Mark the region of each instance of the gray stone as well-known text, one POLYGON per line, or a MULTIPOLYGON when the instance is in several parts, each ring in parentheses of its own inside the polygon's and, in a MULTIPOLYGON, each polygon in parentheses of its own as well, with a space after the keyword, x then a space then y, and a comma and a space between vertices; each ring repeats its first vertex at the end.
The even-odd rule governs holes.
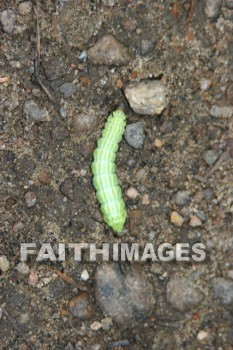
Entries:
POLYGON ((47 120, 48 116, 48 115, 47 111, 40 108, 37 103, 32 100, 26 100, 23 107, 23 112, 25 117, 29 117, 33 119, 35 121, 43 121, 47 120))
POLYGON ((210 114, 215 117, 219 117, 228 118, 232 117, 233 113, 233 107, 231 106, 221 106, 213 105, 210 110, 210 114))
POLYGON ((16 269, 18 272, 24 275, 28 275, 30 273, 30 269, 28 265, 24 262, 21 262, 17 264, 16 269))
POLYGON ((187 205, 190 201, 190 191, 179 191, 174 195, 173 199, 174 201, 177 205, 182 206, 187 205))
POLYGON ((233 281, 231 280, 226 279, 219 277, 215 277, 217 278, 213 278, 212 283, 213 290, 215 298, 217 298, 223 305, 224 306, 230 309, 230 311, 233 311, 233 281))
POLYGON ((77 86, 76 86, 72 83, 63 83, 65 84, 61 85, 59 89, 62 94, 67 98, 73 95, 77 90, 77 86))
POLYGON ((99 65, 111 65, 118 66, 127 65, 130 61, 130 55, 128 49, 125 47, 111 35, 105 35, 95 44, 88 50, 88 59, 89 59, 91 63, 99 65))
POLYGON ((108 7, 114 6, 117 2, 117 0, 102 0, 102 5, 105 6, 110 6, 108 7))
POLYGON ((74 317, 81 319, 90 319, 92 315, 92 309, 91 300, 88 293, 87 292, 83 292, 78 295, 74 297, 69 301, 68 308, 74 317))
POLYGON ((14 28, 15 21, 16 17, 14 11, 13 11, 10 9, 6 9, 1 12, 1 23, 3 31, 9 34, 13 32, 14 28))
POLYGON ((74 131, 78 134, 80 133, 81 134, 84 132, 91 131, 95 128, 97 124, 97 120, 96 116, 92 113, 91 112, 89 113, 82 113, 76 114, 73 118, 73 127, 74 131))
POLYGON ((135 82, 131 83, 126 87, 125 92, 126 97, 132 109, 137 113, 145 115, 159 115, 163 110, 166 106, 165 87, 161 81, 157 81, 145 80, 146 81, 135 82))
POLYGON ((128 327, 133 327, 137 324, 142 322, 152 312, 154 303, 153 290, 145 276, 142 267, 138 264, 133 264, 129 266, 125 265, 124 272, 118 263, 103 263, 96 268, 95 279, 96 284, 95 293, 96 299, 103 312, 110 317, 123 328, 128 327))
POLYGON ((147 55, 152 49, 154 45, 153 41, 145 39, 142 39, 141 42, 141 54, 143 55, 147 55))
POLYGON ((230 9, 233 9, 233 0, 225 0, 225 2, 226 6, 230 9))
POLYGON ((9 262, 6 256, 5 255, 1 255, 3 256, 0 256, 0 271, 4 273, 5 272, 9 270, 10 266, 9 262))
POLYGON ((30 208, 34 206, 36 204, 37 198, 35 193, 31 191, 30 191, 26 193, 25 196, 25 203, 28 208, 30 208))
POLYGON ((18 11, 20 15, 25 16, 31 13, 32 7, 32 2, 30 1, 23 1, 25 2, 21 2, 18 6, 18 11))
POLYGON ((214 150, 207 150, 204 154, 203 158, 207 165, 212 166, 217 160, 219 156, 218 152, 214 150))
POLYGON ((205 0, 205 6, 204 10, 207 17, 211 19, 214 19, 218 17, 220 13, 222 5, 222 0, 205 0))
POLYGON ((136 149, 141 149, 143 146, 145 138, 144 124, 142 122, 138 122, 136 123, 130 124, 126 126, 125 135, 124 135, 126 140, 129 145, 136 149))
POLYGON ((173 276, 168 283, 166 289, 167 299, 174 307, 180 311, 187 311, 200 304, 203 300, 204 299, 204 295, 199 289, 192 286, 189 280, 182 278, 178 276, 173 276))
POLYGON ((67 177, 61 184, 59 188, 60 192, 66 196, 68 198, 72 200, 74 199, 74 183, 72 179, 73 178, 67 177))

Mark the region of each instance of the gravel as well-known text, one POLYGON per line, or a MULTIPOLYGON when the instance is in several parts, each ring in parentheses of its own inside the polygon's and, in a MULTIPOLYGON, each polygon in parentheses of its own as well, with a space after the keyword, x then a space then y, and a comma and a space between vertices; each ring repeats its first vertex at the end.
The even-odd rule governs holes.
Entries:
POLYGON ((213 278, 212 282, 213 290, 215 298, 216 298, 221 302, 223 306, 228 308, 229 310, 233 312, 233 281, 231 280, 226 279, 219 277, 215 277, 217 278, 213 278))
POLYGON ((17 264, 16 269, 18 272, 24 275, 28 275, 30 273, 30 269, 28 265, 26 263, 22 262, 21 262, 17 264))
POLYGON ((105 314, 109 315, 112 319, 123 327, 134 327, 137 323, 141 322, 151 313, 154 303, 154 299, 152 287, 146 279, 141 266, 136 264, 132 264, 127 271, 123 272, 117 263, 103 263, 96 268, 95 279, 96 286, 95 290, 96 300, 105 314))
POLYGON ((3 273, 8 271, 10 267, 10 264, 6 256, 2 255, 4 256, 0 256, 0 271, 3 273))
POLYGON ((18 6, 18 11, 20 15, 25 16, 31 13, 32 9, 32 2, 30 1, 23 1, 25 2, 21 2, 18 6))
POLYGON ((35 101, 31 100, 26 100, 23 107, 23 112, 25 117, 28 118, 28 117, 35 121, 44 121, 48 119, 48 114, 46 110, 39 107, 37 103, 35 101))
POLYGON ((150 40, 146 39, 142 39, 141 42, 141 53, 143 56, 149 54, 152 50, 154 46, 154 42, 150 40))
POLYGON ((111 35, 105 35, 95 44, 88 50, 87 55, 88 53, 88 58, 91 63, 99 65, 110 65, 119 66, 126 65, 129 63, 130 59, 130 55, 128 49, 125 47, 111 35))
POLYGON ((72 83, 65 83, 61 85, 59 89, 62 94, 63 94, 65 98, 68 98, 72 96, 77 90, 77 86, 76 86, 72 83))
POLYGON ((174 211, 171 214, 170 218, 170 222, 174 225, 178 227, 181 227, 182 226, 184 222, 184 218, 178 213, 174 211))
POLYGON ((231 106, 223 106, 213 105, 210 110, 210 114, 215 117, 220 118, 228 118, 232 117, 233 113, 233 107, 231 106))
POLYGON ((164 109, 166 107, 165 88, 164 84, 162 82, 158 81, 144 80, 146 81, 135 82, 128 84, 125 89, 125 94, 128 101, 131 107, 134 111, 136 113, 144 115, 159 115, 164 109))
POLYGON ((199 306, 204 299, 204 295, 203 294, 199 289, 192 286, 189 280, 182 278, 178 276, 173 276, 169 281, 167 284, 166 289, 167 300, 172 304, 172 306, 182 312, 187 311, 195 307, 199 306))
POLYGON ((182 206, 187 205, 190 201, 190 191, 179 191, 173 196, 173 200, 177 205, 182 206))
POLYGON ((124 135, 127 142, 130 146, 136 149, 141 149, 143 146, 146 135, 145 136, 144 126, 143 122, 138 122, 136 123, 130 124, 126 126, 125 134, 124 135))
POLYGON ((205 6, 204 10, 207 17, 211 19, 216 19, 219 15, 221 10, 222 4, 222 0, 205 0, 205 6))
POLYGON ((6 9, 1 12, 1 16, 0 19, 3 31, 6 33, 11 34, 13 32, 15 24, 16 16, 14 11, 10 9, 6 9))
POLYGON ((87 292, 83 292, 78 295, 74 297, 69 301, 68 308, 72 315, 77 318, 80 319, 90 319, 92 315, 92 306, 89 294, 87 292))
POLYGON ((207 165, 211 166, 215 165, 214 164, 217 160, 219 156, 219 153, 217 151, 213 150, 207 150, 204 154, 203 158, 207 165))
POLYGON ((33 208, 31 207, 35 206, 37 199, 36 194, 34 192, 30 191, 26 193, 24 199, 25 199, 25 203, 28 208, 33 208))

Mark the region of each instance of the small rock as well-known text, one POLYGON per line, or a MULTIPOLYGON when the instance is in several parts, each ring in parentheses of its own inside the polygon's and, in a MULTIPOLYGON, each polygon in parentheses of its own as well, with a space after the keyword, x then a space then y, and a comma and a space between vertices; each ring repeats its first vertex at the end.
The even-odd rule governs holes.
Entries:
POLYGON ((163 141, 159 139, 156 138, 154 142, 155 147, 157 148, 161 148, 163 145, 163 141))
POLYGON ((187 311, 198 305, 202 302, 204 298, 204 294, 197 288, 194 288, 187 279, 178 277, 179 276, 175 276, 170 279, 170 280, 167 285, 166 289, 167 299, 173 306, 174 307, 180 311, 187 311))
POLYGON ((16 233, 20 232, 24 227, 24 226, 23 222, 19 221, 18 221, 14 223, 12 229, 13 232, 16 233))
POLYGON ((73 118, 73 128, 76 133, 77 131, 77 134, 81 134, 84 132, 90 132, 95 128, 97 124, 97 120, 96 116, 90 113, 91 114, 79 113, 81 114, 76 114, 73 118))
POLYGON ((30 191, 26 193, 24 199, 25 199, 25 203, 28 208, 30 208, 34 206, 36 204, 37 198, 35 193, 31 191, 30 191))
POLYGON ((226 6, 230 9, 233 9, 233 0, 225 0, 225 2, 226 6))
POLYGON ((24 262, 20 262, 16 267, 16 270, 21 273, 21 274, 26 275, 30 273, 30 269, 28 265, 24 262))
POLYGON ((78 295, 74 297, 69 301, 68 308, 72 315, 80 319, 87 319, 91 318, 92 314, 92 306, 90 300, 89 294, 87 292, 83 292, 78 295))
POLYGON ((180 227, 183 225, 184 221, 183 217, 179 214, 177 212, 173 211, 170 218, 170 222, 175 225, 175 226, 180 227))
POLYGON ((77 90, 77 86, 76 86, 72 83, 63 83, 65 84, 61 85, 59 89, 62 94, 63 94, 65 98, 67 98, 73 95, 77 90))
POLYGON ((8 271, 10 267, 9 261, 8 260, 6 256, 4 255, 2 256, 0 256, 0 271, 3 273, 8 271))
POLYGON ((102 5, 105 6, 110 6, 108 7, 113 6, 116 4, 117 0, 102 0, 102 5))
POLYGON ((208 188, 204 190, 203 193, 205 198, 210 201, 212 200, 214 196, 214 192, 212 188, 208 188))
POLYGON ((88 59, 89 59, 91 63, 99 65, 113 65, 118 66, 127 65, 130 61, 131 58, 128 49, 125 47, 119 42, 111 35, 105 35, 93 46, 88 50, 88 59))
POLYGON ((205 222, 207 219, 207 215, 202 211, 198 209, 194 209, 193 211, 195 215, 196 215, 200 218, 202 222, 205 222))
POLYGON ((212 166, 213 166, 213 165, 217 160, 219 156, 218 152, 214 150, 207 150, 204 154, 203 158, 207 165, 212 166))
POLYGON ((137 113, 144 115, 158 115, 162 112, 166 105, 165 91, 165 87, 163 83, 159 81, 146 80, 146 81, 137 82, 133 82, 128 85, 125 90, 125 94, 128 101, 132 109, 137 113))
POLYGON ((204 331, 205 330, 200 330, 197 335, 197 339, 201 342, 207 338, 208 336, 208 332, 204 331))
POLYGON ((126 191, 126 196, 131 199, 135 200, 138 196, 139 194, 137 190, 135 188, 131 187, 126 191))
POLYGON ((51 179, 47 171, 43 170, 45 171, 41 171, 38 176, 38 180, 42 183, 48 185, 50 184, 51 180, 51 179))
POLYGON ((74 199, 74 183, 72 178, 69 177, 65 179, 61 184, 59 188, 60 192, 66 196, 68 198, 72 200, 74 199))
POLYGON ((204 78, 200 80, 200 86, 202 91, 207 91, 211 85, 211 81, 210 79, 206 79, 204 78))
POLYGON ((25 1, 21 3, 18 6, 18 11, 20 15, 25 16, 31 13, 32 8, 32 4, 31 1, 25 1))
POLYGON ((4 102, 4 106, 7 110, 11 112, 17 108, 19 103, 18 96, 17 94, 13 93, 11 93, 10 97, 4 102))
POLYGON ((138 209, 134 209, 129 212, 129 223, 130 231, 132 235, 136 235, 140 233, 140 228, 143 218, 143 211, 138 209))
POLYGON ((143 146, 145 138, 144 124, 142 122, 138 122, 136 123, 130 124, 126 126, 125 135, 124 135, 127 142, 130 146, 136 149, 141 149, 143 146))
POLYGON ((0 21, 1 21, 2 28, 4 32, 9 34, 13 32, 14 28, 15 21, 16 17, 14 11, 13 11, 10 9, 6 9, 1 12, 1 17, 0 21))
POLYGON ((222 0, 205 0, 205 6, 204 10, 207 17, 212 19, 216 19, 219 16, 222 5, 222 0))
POLYGON ((219 300, 223 305, 224 306, 230 309, 230 311, 233 311, 233 281, 219 277, 215 278, 213 278, 212 283, 214 294, 215 298, 219 299, 219 300))
POLYGON ((83 281, 87 281, 89 278, 89 274, 87 270, 85 270, 87 269, 83 270, 81 274, 81 278, 83 281))
POLYGON ((233 107, 231 106, 221 106, 213 105, 210 110, 210 114, 215 117, 219 117, 228 118, 232 117, 233 113, 233 107))
POLYGON ((100 322, 96 321, 94 322, 90 325, 90 328, 95 331, 97 331, 102 328, 102 324, 100 322))
POLYGON ((141 54, 143 55, 147 55, 152 49, 154 45, 153 41, 146 39, 142 39, 141 42, 141 54))
POLYGON ((165 120, 160 127, 161 132, 165 134, 170 133, 174 130, 174 123, 172 121, 166 120, 165 120))
POLYGON ((192 215, 189 222, 189 226, 193 227, 197 227, 202 225, 202 222, 198 216, 194 215, 192 215))
POLYGON ((84 143, 82 146, 82 150, 83 156, 87 159, 91 158, 94 150, 95 148, 95 144, 92 142, 86 142, 88 143, 84 143))
POLYGON ((105 330, 109 330, 111 327, 113 323, 112 324, 112 319, 108 317, 105 318, 101 320, 102 328, 105 330))
POLYGON ((98 266, 95 275, 96 288, 95 289, 96 300, 100 306, 103 312, 110 316, 114 321, 123 327, 133 327, 137 324, 142 322, 152 311, 154 303, 153 290, 144 273, 142 267, 138 264, 131 264, 131 266, 125 266, 123 272, 118 263, 103 263, 98 266))
POLYGON ((7 210, 11 210, 12 208, 17 202, 15 198, 10 197, 10 198, 7 199, 5 203, 5 209, 7 210))
POLYGON ((149 195, 148 194, 144 194, 142 198, 142 204, 145 205, 149 205, 150 203, 149 195))
POLYGON ((174 195, 173 199, 176 204, 180 206, 182 206, 187 205, 190 201, 190 191, 179 191, 174 195))
POLYGON ((24 102, 23 111, 25 117, 29 117, 33 119, 35 121, 43 121, 48 119, 48 115, 47 111, 40 108, 37 103, 32 100, 28 100, 24 102))
POLYGON ((38 276, 36 272, 31 272, 28 278, 28 284, 32 286, 35 286, 38 282, 38 276))

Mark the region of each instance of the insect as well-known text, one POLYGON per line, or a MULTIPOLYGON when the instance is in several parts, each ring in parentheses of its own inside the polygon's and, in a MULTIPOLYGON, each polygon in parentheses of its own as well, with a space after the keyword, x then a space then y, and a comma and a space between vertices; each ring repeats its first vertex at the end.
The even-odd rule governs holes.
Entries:
POLYGON ((115 164, 116 154, 126 126, 126 116, 122 110, 119 109, 110 114, 103 130, 101 138, 97 142, 97 147, 94 151, 93 156, 93 161, 91 167, 93 174, 93 184, 96 190, 96 196, 100 204, 100 208, 104 218, 104 220, 112 229, 118 233, 122 231, 127 215, 124 202, 122 198, 122 193, 115 170, 115 164))

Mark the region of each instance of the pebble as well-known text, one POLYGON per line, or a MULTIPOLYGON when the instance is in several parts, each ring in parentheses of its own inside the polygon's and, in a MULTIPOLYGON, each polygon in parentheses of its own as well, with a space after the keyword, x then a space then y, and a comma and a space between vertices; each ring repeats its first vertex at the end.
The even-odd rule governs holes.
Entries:
POLYGON ((233 9, 233 0, 225 0, 225 2, 226 6, 230 9, 233 9))
POLYGON ((81 278, 83 281, 87 281, 89 278, 89 274, 87 270, 85 270, 87 269, 83 270, 81 274, 81 278))
POLYGON ((155 147, 157 148, 161 148, 163 145, 163 141, 157 138, 156 138, 154 142, 155 147))
POLYGON ((200 86, 202 91, 207 91, 211 85, 211 81, 210 79, 206 79, 204 78, 200 80, 200 86))
POLYGON ((183 217, 179 214, 177 212, 173 211, 171 214, 170 218, 170 222, 175 225, 175 226, 180 227, 183 225, 184 221, 183 217))
POLYGON ((210 114, 215 117, 219 117, 228 118, 232 117, 233 113, 233 107, 231 106, 221 106, 213 105, 210 110, 210 114))
POLYGON ((127 65, 130 61, 131 58, 128 49, 125 47, 111 35, 105 35, 95 44, 88 51, 88 59, 89 59, 91 63, 99 65, 111 65, 118 66, 127 65))
POLYGON ((144 80, 146 81, 134 82, 130 83, 125 89, 125 94, 128 101, 131 107, 134 111, 136 113, 144 115, 159 115, 163 110, 166 106, 165 86, 162 82, 158 81, 144 80))
POLYGON ((167 300, 177 309, 182 312, 187 311, 198 305, 202 302, 204 298, 204 294, 197 288, 193 287, 187 279, 179 277, 180 276, 173 276, 169 281, 167 285, 166 290, 167 300))
POLYGON ((206 339, 208 336, 208 332, 207 332, 204 330, 200 330, 197 335, 197 339, 198 341, 202 341, 206 339))
POLYGON ((76 114, 73 118, 73 127, 74 131, 78 134, 83 134, 81 133, 89 131, 91 132, 97 125, 98 120, 97 119, 95 115, 90 113, 86 114, 87 113, 78 113, 80 114, 76 114))
POLYGON ((204 10, 207 17, 211 19, 216 19, 219 15, 221 10, 222 4, 222 0, 205 0, 205 5, 204 10))
POLYGON ((25 1, 21 3, 18 6, 18 11, 20 15, 25 16, 31 13, 32 8, 32 4, 31 1, 25 1))
POLYGON ((24 227, 24 226, 23 222, 19 221, 18 221, 14 223, 12 229, 13 232, 16 233, 20 232, 24 227))
POLYGON ((36 272, 31 272, 28 278, 28 284, 32 286, 35 286, 38 282, 38 278, 39 280, 38 276, 36 272))
POLYGON ((141 53, 143 56, 148 54, 149 53, 150 53, 154 46, 154 45, 153 41, 146 39, 142 39, 141 42, 141 53))
POLYGON ((17 202, 15 198, 10 197, 9 199, 8 197, 5 203, 5 209, 7 210, 11 210, 12 208, 17 202))
POLYGON ((16 270, 21 273, 21 274, 26 275, 30 273, 30 269, 28 265, 24 262, 20 262, 16 267, 16 270))
POLYGON ((197 227, 202 225, 202 221, 201 220, 198 216, 194 215, 192 215, 189 222, 189 226, 193 227, 197 227))
POLYGON ((11 111, 15 110, 18 106, 19 104, 18 95, 15 93, 11 93, 10 97, 4 102, 4 106, 7 110, 11 112, 11 111))
POLYGON ((171 133, 174 129, 174 123, 172 121, 166 120, 165 120, 160 127, 160 131, 164 134, 166 134, 171 133))
POLYGON ((179 191, 173 196, 173 200, 177 205, 182 206, 187 205, 190 201, 190 191, 179 191))
POLYGON ((38 180, 42 183, 48 185, 50 184, 51 180, 51 179, 48 172, 44 170, 43 170, 39 173, 38 178, 38 180))
POLYGON ((125 135, 124 135, 127 142, 130 146, 136 149, 141 149, 143 146, 146 135, 145 136, 144 126, 143 122, 139 122, 131 124, 130 124, 126 126, 125 135))
POLYGON ((44 121, 48 119, 48 115, 47 111, 39 107, 37 103, 32 100, 26 100, 23 107, 23 112, 25 117, 29 117, 33 119, 35 121, 44 121))
POLYGON ((219 277, 217 277, 212 279, 212 283, 214 295, 223 305, 224 306, 230 309, 230 311, 233 311, 233 282, 232 280, 219 277))
POLYGON ((5 255, 1 255, 3 256, 0 256, 0 271, 3 273, 8 271, 10 267, 9 261, 8 260, 6 256, 5 255))
POLYGON ((149 205, 150 203, 149 195, 148 194, 144 194, 142 198, 142 204, 145 205, 149 205))
POLYGON ((61 85, 59 89, 62 94, 63 94, 65 98, 71 97, 77 90, 77 86, 70 82, 68 82, 61 85))
POLYGON ((154 303, 153 289, 145 275, 142 267, 138 264, 130 264, 129 266, 125 265, 124 270, 116 263, 103 263, 98 266, 95 275, 95 292, 96 300, 104 313, 108 315, 117 323, 123 327, 133 327, 137 324, 142 322, 152 311, 154 303))
POLYGON ((126 196, 129 198, 134 200, 138 197, 139 193, 135 188, 131 187, 126 191, 126 196))
POLYGON ((60 192, 66 196, 68 198, 72 200, 74 199, 74 182, 72 178, 68 177, 61 183, 61 184, 59 188, 60 192))
POLYGON ((109 317, 107 317, 101 320, 102 328, 105 330, 109 330, 113 324, 112 321, 113 320, 109 317))
POLYGON ((97 331, 102 328, 102 323, 101 323, 97 321, 93 322, 90 326, 90 327, 93 331, 97 331))
POLYGON ((37 198, 35 193, 31 191, 30 191, 26 193, 24 199, 25 199, 25 203, 28 208, 30 208, 34 206, 36 204, 37 198))
POLYGON ((207 165, 211 166, 215 165, 214 164, 217 160, 219 156, 219 153, 217 151, 213 150, 208 150, 204 152, 204 157, 203 155, 204 161, 205 161, 207 165))
POLYGON ((87 319, 91 318, 92 314, 92 306, 90 301, 90 297, 88 293, 87 292, 83 292, 78 295, 74 297, 69 301, 68 308, 72 315, 77 318, 82 319, 87 319))
POLYGON ((113 6, 116 4, 117 0, 102 0, 102 5, 105 6, 110 6, 108 7, 113 6))
POLYGON ((9 34, 13 32, 14 28, 15 21, 16 17, 14 11, 13 11, 10 9, 6 9, 1 12, 1 16, 0 20, 1 22, 2 28, 4 32, 9 34))

